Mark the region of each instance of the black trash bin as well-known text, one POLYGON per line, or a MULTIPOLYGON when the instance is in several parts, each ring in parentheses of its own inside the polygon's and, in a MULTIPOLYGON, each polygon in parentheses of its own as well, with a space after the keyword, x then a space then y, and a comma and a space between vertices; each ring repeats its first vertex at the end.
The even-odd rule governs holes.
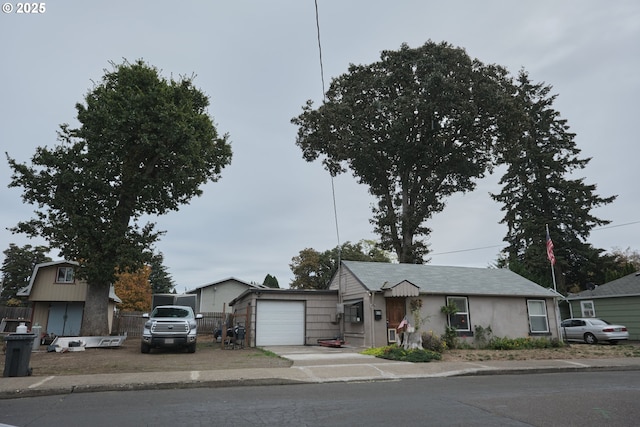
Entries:
POLYGON ((27 376, 31 375, 31 369, 29 366, 33 342, 36 336, 35 334, 12 334, 5 336, 6 348, 5 364, 3 376, 6 377, 12 377, 27 376))

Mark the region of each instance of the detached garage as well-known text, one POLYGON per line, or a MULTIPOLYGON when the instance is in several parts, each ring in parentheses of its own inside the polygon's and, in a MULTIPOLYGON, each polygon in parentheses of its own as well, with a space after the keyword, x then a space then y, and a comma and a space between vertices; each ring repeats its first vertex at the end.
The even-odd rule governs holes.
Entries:
POLYGON ((249 289, 229 303, 240 324, 246 322, 248 345, 253 346, 304 345, 316 345, 318 339, 332 338, 340 334, 339 324, 336 317, 337 291, 331 290, 322 291, 316 290, 262 289, 249 289))
POLYGON ((255 336, 256 346, 279 345, 305 345, 305 301, 258 300, 256 307, 256 331, 255 336))

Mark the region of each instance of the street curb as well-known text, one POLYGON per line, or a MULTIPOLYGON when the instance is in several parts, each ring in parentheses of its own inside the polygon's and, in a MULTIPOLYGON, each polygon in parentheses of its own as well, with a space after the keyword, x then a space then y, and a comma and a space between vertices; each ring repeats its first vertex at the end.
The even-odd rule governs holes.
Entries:
POLYGON ((66 386, 54 386, 42 389, 30 388, 7 390, 0 390, 0 400, 5 400, 29 397, 39 397, 80 393, 157 390, 240 387, 255 386, 295 385, 359 381, 364 382, 395 381, 407 379, 497 375, 515 375, 530 374, 576 372, 638 371, 640 370, 640 364, 630 365, 596 366, 577 366, 518 368, 477 368, 463 369, 424 374, 393 377, 370 377, 354 378, 348 381, 338 378, 329 378, 320 380, 285 378, 251 378, 195 381, 143 382, 99 384, 85 384, 66 386))

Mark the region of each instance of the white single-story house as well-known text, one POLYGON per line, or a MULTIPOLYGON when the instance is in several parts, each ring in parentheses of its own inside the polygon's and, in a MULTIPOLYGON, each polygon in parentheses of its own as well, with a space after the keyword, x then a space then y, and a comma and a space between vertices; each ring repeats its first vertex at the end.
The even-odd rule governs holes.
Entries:
MULTIPOLYGON (((28 285, 18 291, 17 296, 27 297, 32 305, 32 314, 31 325, 39 324, 45 333, 60 336, 78 336, 81 330, 84 308, 87 292, 87 281, 76 279, 74 272, 79 264, 73 261, 54 261, 39 264, 35 266, 28 285)), ((108 331, 112 330, 115 303, 120 303, 112 285, 109 292, 108 331)))
POLYGON ((330 283, 329 289, 324 291, 278 289, 264 290, 250 289, 230 302, 236 314, 246 313, 249 345, 315 345, 318 339, 341 337, 350 345, 361 347, 378 347, 396 341, 395 331, 404 320, 415 323, 410 307, 419 307, 420 327, 423 331, 443 335, 448 325, 455 327, 460 339, 473 340, 476 327, 491 328, 494 336, 514 338, 523 337, 537 337, 558 338, 559 315, 556 300, 559 295, 530 281, 507 269, 472 268, 425 265, 343 261, 330 283), (454 304, 459 310, 451 315, 442 314, 441 307, 454 304))
POLYGON ((188 294, 197 294, 197 304, 196 311, 201 313, 208 312, 214 312, 219 313, 223 312, 230 313, 229 303, 248 289, 264 289, 266 286, 246 282, 233 277, 206 284, 186 292, 188 294))

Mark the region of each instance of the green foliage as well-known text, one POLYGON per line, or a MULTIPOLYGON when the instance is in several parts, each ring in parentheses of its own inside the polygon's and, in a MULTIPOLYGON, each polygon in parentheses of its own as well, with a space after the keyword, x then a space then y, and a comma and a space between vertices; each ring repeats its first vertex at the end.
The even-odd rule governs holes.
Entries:
POLYGON ((489 344, 493 338, 493 333, 490 325, 485 328, 480 325, 476 325, 474 329, 474 338, 475 344, 477 348, 486 348, 489 344))
POLYGON ((529 337, 523 338, 507 338, 494 337, 490 341, 487 347, 488 349, 497 350, 513 350, 532 349, 555 348, 562 347, 564 344, 560 341, 556 339, 538 338, 533 338, 529 337))
POLYGON ((88 287, 82 335, 104 335, 107 331, 107 298, 109 285, 114 282, 116 269, 135 271, 151 259, 151 248, 161 235, 153 223, 141 224, 142 218, 148 215, 159 215, 175 210, 195 196, 202 195, 201 185, 220 178, 221 170, 230 163, 232 154, 227 135, 219 136, 207 109, 209 101, 206 95, 193 86, 192 78, 164 79, 157 69, 141 61, 125 63, 114 65, 76 107, 80 127, 75 129, 66 124, 61 125, 58 134, 59 144, 53 148, 39 147, 29 163, 24 165, 8 157, 9 164, 13 172, 9 187, 23 187, 23 201, 38 206, 35 218, 18 224, 12 231, 46 238, 51 246, 59 250, 62 257, 81 263, 76 276, 87 280, 88 287))
POLYGON ((391 360, 413 362, 413 363, 428 362, 441 359, 441 354, 434 351, 418 349, 406 350, 396 345, 390 345, 388 346, 364 350, 362 353, 377 357, 391 360))
POLYGON ((521 275, 550 288, 553 282, 550 274, 545 245, 547 224, 554 244, 556 283, 559 291, 563 292, 571 285, 603 280, 601 273, 606 270, 600 255, 602 251, 593 247, 584 241, 595 227, 610 223, 589 213, 595 208, 611 203, 616 197, 599 197, 595 192, 597 186, 584 183, 584 178, 575 178, 578 171, 586 167, 590 159, 579 157, 580 151, 574 142, 575 134, 570 132, 567 123, 553 107, 556 96, 550 95, 551 87, 532 83, 527 73, 522 70, 518 76, 512 98, 514 115, 508 130, 509 136, 496 145, 497 163, 507 165, 507 170, 500 180, 503 190, 498 194, 492 194, 493 199, 503 204, 504 217, 500 223, 507 224, 507 229, 504 265, 521 275))
POLYGON ((447 348, 453 349, 458 348, 459 344, 458 333, 457 329, 453 326, 447 325, 445 327, 445 332, 443 338, 446 344, 447 348))
POLYGON ((447 343, 439 336, 430 331, 431 332, 422 332, 422 345, 424 349, 432 351, 439 353, 443 353, 447 348, 447 343))
POLYGON ((171 276, 164 265, 163 253, 157 253, 152 258, 150 264, 151 269, 149 277, 149 281, 151 285, 152 294, 161 293, 170 293, 174 290, 175 284, 171 276))
POLYGON ((428 250, 424 240, 431 232, 423 223, 445 207, 444 198, 458 192, 472 191, 475 187, 474 179, 482 177, 491 165, 490 149, 495 139, 499 137, 498 126, 509 121, 504 119, 506 72, 501 67, 489 66, 469 57, 465 51, 445 43, 438 44, 430 41, 414 50, 403 44, 398 51, 383 51, 379 61, 369 65, 351 65, 347 73, 333 79, 324 104, 314 110, 311 100, 303 108, 303 113, 291 121, 299 127, 296 144, 301 148, 305 160, 314 161, 320 158, 332 176, 350 170, 378 201, 373 210, 372 222, 381 238, 382 248, 395 252, 400 263, 423 263, 428 250))
POLYGON ((279 288, 279 284, 277 279, 276 277, 269 274, 267 274, 263 282, 263 285, 268 287, 271 288, 279 288))
POLYGON ((43 246, 38 246, 34 247, 27 245, 20 247, 12 243, 8 247, 3 253, 5 257, 3 261, 1 269, 2 275, 0 282, 2 284, 0 297, 0 301, 4 301, 9 305, 21 305, 21 301, 16 297, 16 293, 22 288, 27 286, 34 269, 37 264, 51 261, 51 258, 46 255, 50 248, 43 246))
POLYGON ((391 262, 390 258, 387 253, 376 246, 374 242, 363 240, 355 244, 348 242, 342 244, 339 252, 338 247, 321 253, 311 248, 303 249, 297 256, 292 258, 292 262, 290 267, 295 277, 290 284, 290 288, 295 289, 327 289, 333 276, 337 270, 338 266, 338 260, 362 261, 373 262, 391 262))

